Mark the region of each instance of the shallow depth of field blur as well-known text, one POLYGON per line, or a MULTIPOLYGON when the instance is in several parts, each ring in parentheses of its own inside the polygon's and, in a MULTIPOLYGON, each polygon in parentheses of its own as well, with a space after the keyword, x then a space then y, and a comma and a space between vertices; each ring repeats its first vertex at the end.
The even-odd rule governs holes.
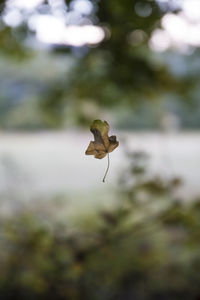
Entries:
POLYGON ((108 300, 158 300, 200 299, 200 97, 200 0, 194 0, 0 0, 0 251, 0 299, 7 300, 13 299, 108 300), (93 137, 89 129, 92 121, 97 119, 106 120, 110 125, 110 135, 116 135, 120 146, 110 154, 110 167, 105 184, 102 179, 107 166, 107 159, 96 159, 92 156, 86 156, 85 151, 93 137))

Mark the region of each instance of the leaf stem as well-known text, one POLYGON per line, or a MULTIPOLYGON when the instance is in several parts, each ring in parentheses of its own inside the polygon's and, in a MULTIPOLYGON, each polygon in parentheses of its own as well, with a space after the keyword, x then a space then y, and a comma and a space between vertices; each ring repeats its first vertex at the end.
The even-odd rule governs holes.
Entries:
POLYGON ((109 169, 110 163, 109 152, 107 155, 108 161, 107 168, 104 176, 102 181, 105 183, 105 179, 107 175, 109 169))

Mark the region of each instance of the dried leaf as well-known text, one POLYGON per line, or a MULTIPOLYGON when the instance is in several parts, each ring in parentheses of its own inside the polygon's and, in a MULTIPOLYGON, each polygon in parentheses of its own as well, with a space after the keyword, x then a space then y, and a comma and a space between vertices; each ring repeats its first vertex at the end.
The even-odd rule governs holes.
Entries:
POLYGON ((108 136, 109 129, 109 125, 106 121, 102 122, 101 120, 95 120, 92 124, 90 128, 90 129, 94 136, 94 141, 91 141, 85 153, 87 155, 94 155, 94 157, 100 159, 104 158, 107 154, 111 152, 116 148, 118 147, 119 143, 116 139, 116 136, 108 136))
POLYGON ((95 158, 101 159, 105 157, 107 154, 108 160, 108 164, 103 180, 103 182, 105 182, 105 178, 107 174, 109 167, 110 162, 109 157, 109 153, 113 151, 114 149, 118 147, 119 143, 116 139, 116 136, 108 136, 109 129, 109 125, 106 121, 102 122, 101 120, 94 120, 89 130, 93 133, 94 137, 94 141, 91 141, 85 153, 87 155, 94 155, 95 158))

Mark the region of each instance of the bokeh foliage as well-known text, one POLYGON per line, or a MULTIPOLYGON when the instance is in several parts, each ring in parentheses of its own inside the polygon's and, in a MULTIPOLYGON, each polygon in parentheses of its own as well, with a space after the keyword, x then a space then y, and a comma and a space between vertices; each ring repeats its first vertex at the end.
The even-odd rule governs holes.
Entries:
MULTIPOLYGON (((22 299, 62 299, 115 300, 198 299, 200 295, 199 283, 200 255, 199 249, 200 215, 200 199, 191 199, 186 203, 176 195, 176 189, 180 184, 178 177, 167 180, 162 177, 150 177, 146 169, 146 155, 142 153, 129 153, 129 168, 121 177, 115 195, 115 203, 111 208, 105 209, 82 216, 77 215, 77 219, 72 222, 67 218, 63 221, 54 220, 53 216, 59 213, 59 206, 54 205, 51 211, 51 201, 33 211, 31 204, 24 207, 16 206, 16 212, 8 216, 1 214, 0 225, 0 296, 3 300, 22 299)), ((26 17, 23 24, 16 28, 9 28, 1 19, 0 30, 0 49, 2 66, 12 69, 5 74, 1 72, 0 115, 0 126, 7 128, 22 128, 27 129, 60 127, 71 118, 80 124, 87 124, 92 119, 99 118, 99 108, 112 111, 118 108, 119 115, 123 108, 128 109, 133 120, 133 111, 137 115, 137 108, 142 103, 138 111, 144 113, 149 117, 149 107, 158 107, 162 97, 168 95, 172 100, 177 97, 191 104, 193 99, 199 103, 197 83, 199 79, 199 70, 179 74, 170 70, 168 61, 174 53, 162 56, 151 51, 148 44, 152 31, 160 26, 160 20, 165 13, 170 11, 170 5, 163 12, 155 1, 140 0, 102 0, 93 2, 94 9, 89 17, 92 22, 105 28, 106 38, 102 43, 94 47, 86 46, 79 48, 52 45, 51 47, 40 50, 33 49, 27 42, 28 38, 34 38, 34 33, 28 29, 26 17), (45 53, 44 57, 39 61, 40 52, 45 53), (59 74, 55 73, 57 69, 63 69, 59 74), (7 116, 14 123, 8 123, 7 116), (152 12, 144 15, 145 10, 152 12), (22 92, 27 89, 27 94, 22 92)), ((192 56, 195 65, 198 54, 198 50, 191 56, 177 55, 190 64, 192 56)), ((0 0, 0 11, 3 12, 5 1, 0 0)), ((66 1, 69 10, 71 1, 66 1)), ((194 119, 192 112, 188 118, 194 119)), ((47 8, 50 2, 44 1, 47 8)), ((188 109, 183 112, 188 116, 188 109)), ((62 210, 68 209, 67 204, 62 210)), ((198 116, 195 104, 194 109, 198 116)))
POLYGON ((140 152, 130 153, 130 166, 122 176, 116 194, 115 204, 112 208, 100 210, 95 213, 79 216, 77 221, 70 222, 67 218, 62 222, 53 220, 48 211, 39 209, 33 210, 27 208, 20 211, 12 217, 5 217, 1 219, 0 282, 0 291, 3 299, 78 299, 104 300, 125 299, 168 299, 172 300, 185 299, 198 299, 200 294, 199 285, 199 268, 200 264, 199 241, 200 218, 199 211, 200 199, 185 203, 177 198, 175 191, 180 184, 180 179, 165 180, 160 177, 148 177, 146 170, 146 154, 140 152))
MULTIPOLYGON (((99 111, 103 110, 112 111, 118 108, 128 110, 139 106, 144 111, 142 107, 150 105, 154 110, 164 98, 175 99, 193 106, 197 112, 199 106, 195 99, 196 95, 190 93, 198 86, 199 73, 194 77, 189 71, 184 76, 171 70, 168 60, 172 59, 176 54, 172 52, 169 56, 154 53, 149 46, 149 41, 153 31, 160 26, 162 16, 171 11, 172 7, 166 4, 164 9, 155 1, 142 0, 110 1, 98 1, 92 0, 93 8, 90 14, 86 16, 82 15, 80 19, 80 25, 88 20, 94 24, 102 27, 105 31, 105 38, 103 42, 94 46, 75 47, 63 45, 53 45, 42 50, 33 49, 35 34, 27 25, 30 15, 24 13, 24 22, 15 28, 9 28, 1 19, 0 42, 0 52, 3 56, 8 58, 9 64, 14 58, 19 61, 19 69, 27 67, 27 59, 37 59, 38 52, 46 52, 46 56, 50 58, 50 63, 64 57, 68 57, 73 62, 69 71, 44 84, 42 90, 35 87, 35 102, 41 117, 40 122, 35 121, 35 125, 25 123, 22 127, 59 127, 66 123, 72 114, 75 123, 88 124, 95 118, 99 118, 99 111)), ((48 12, 51 10, 49 1, 44 1, 43 6, 37 8, 37 12, 43 9, 48 12)), ((73 12, 72 1, 66 1, 66 14, 73 12)), ((1 9, 3 15, 3 5, 7 2, 2 0, 1 9)), ((27 105, 26 109, 31 112, 32 108, 27 105)), ((187 59, 187 54, 183 59, 182 65, 187 59)), ((194 51, 193 59, 198 51, 194 51)), ((176 104, 172 110, 176 111, 176 104)), ((179 109, 181 115, 184 111, 179 109)), ((144 118, 149 116, 144 114, 144 118)), ((24 79, 26 85, 26 78, 24 79)))

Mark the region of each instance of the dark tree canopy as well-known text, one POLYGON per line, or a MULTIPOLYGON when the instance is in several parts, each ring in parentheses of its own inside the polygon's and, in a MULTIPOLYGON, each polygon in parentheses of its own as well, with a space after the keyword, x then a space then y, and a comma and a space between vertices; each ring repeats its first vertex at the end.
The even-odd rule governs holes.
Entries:
MULTIPOLYGON (((51 126, 60 126, 65 118, 64 113, 66 107, 72 106, 76 109, 77 120, 81 122, 90 121, 82 115, 80 106, 86 102, 94 103, 99 107, 108 109, 120 105, 131 107, 140 103, 154 103, 167 95, 172 94, 179 98, 191 101, 191 88, 197 84, 199 76, 191 77, 189 73, 185 76, 176 76, 170 69, 165 55, 154 53, 149 46, 149 42, 155 29, 160 28, 162 17, 169 12, 178 13, 178 7, 174 10, 168 1, 162 2, 143 0, 108 0, 88 0, 92 7, 91 11, 86 15, 80 13, 76 20, 70 20, 71 24, 83 25, 90 23, 99 26, 104 29, 105 37, 102 42, 92 46, 87 44, 80 47, 52 44, 45 51, 50 52, 53 57, 69 57, 74 63, 69 72, 61 78, 57 78, 42 89, 40 107, 47 121, 51 120, 51 126)), ((51 1, 44 1, 31 12, 21 12, 24 18, 23 22, 17 27, 11 28, 1 19, 0 42, 0 52, 11 59, 24 60, 35 56, 34 50, 28 41, 35 39, 35 33, 28 25, 31 15, 36 12, 41 14, 52 13, 51 1)), ((73 1, 65 1, 67 6, 64 8, 66 17, 74 12, 73 1)), ((2 16, 6 10, 6 1, 1 1, 2 16)))

